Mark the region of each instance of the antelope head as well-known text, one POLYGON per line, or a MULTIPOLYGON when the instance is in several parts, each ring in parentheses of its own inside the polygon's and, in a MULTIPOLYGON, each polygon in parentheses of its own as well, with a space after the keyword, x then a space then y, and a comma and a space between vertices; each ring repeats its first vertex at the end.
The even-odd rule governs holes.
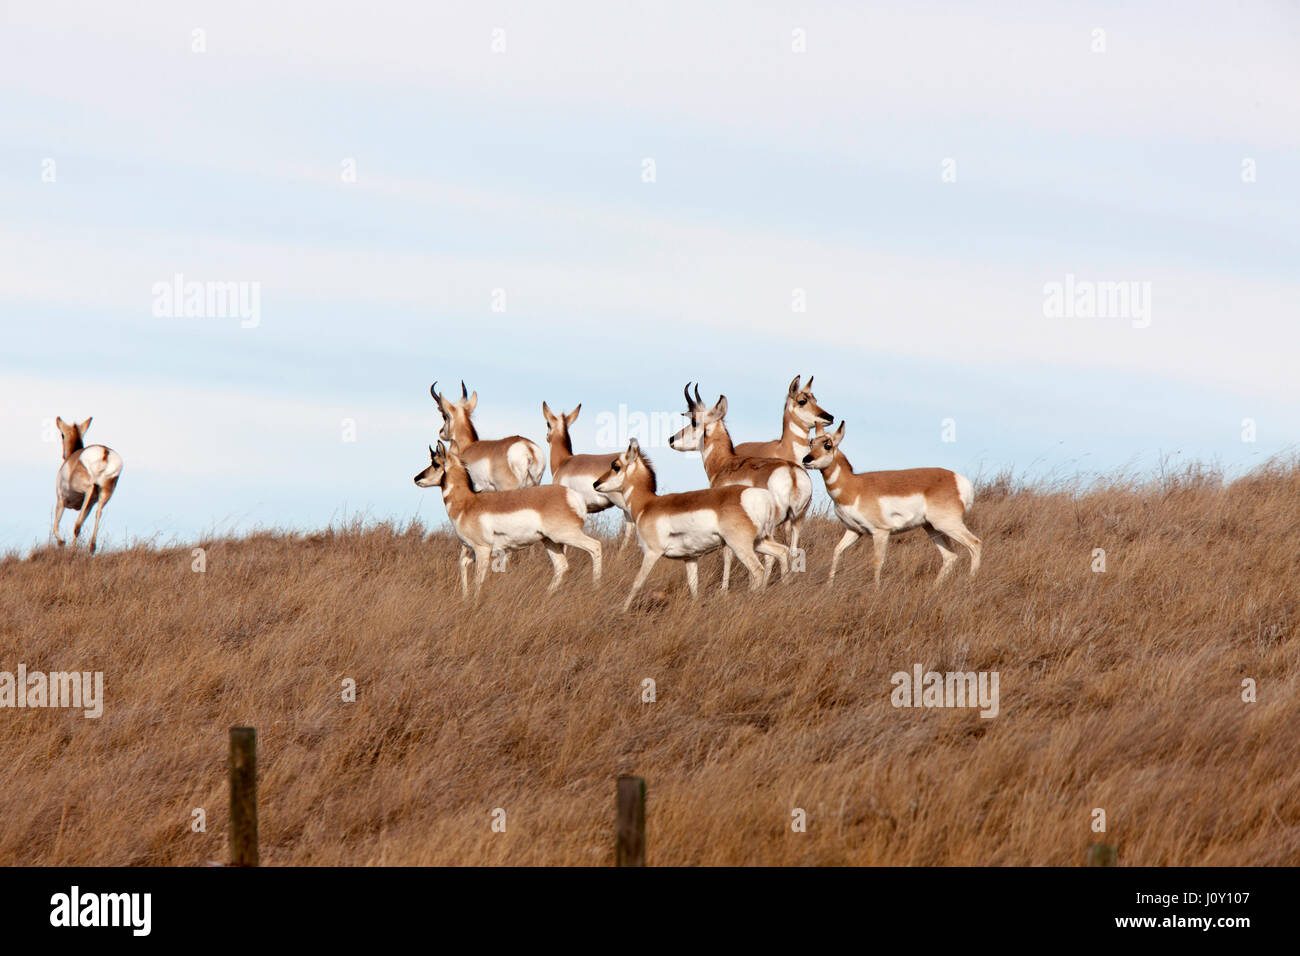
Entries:
POLYGON ((669 446, 675 450, 686 452, 699 450, 705 438, 709 433, 709 426, 724 419, 727 411, 727 398, 722 395, 712 409, 701 399, 697 383, 694 397, 690 394, 690 382, 683 391, 688 405, 686 415, 690 423, 668 439, 669 446))
POLYGON ((638 474, 650 466, 640 452, 638 440, 634 438, 630 440, 628 448, 613 461, 609 470, 593 482, 594 489, 604 493, 629 491, 638 474))
POLYGON ((839 428, 832 434, 828 435, 820 423, 815 426, 815 433, 810 438, 810 452, 803 457, 802 463, 806 468, 823 469, 829 467, 834 461, 835 453, 843 439, 845 432, 845 422, 841 421, 839 428))
POLYGON ((566 435, 569 428, 576 420, 580 412, 581 404, 575 407, 571 412, 556 414, 550 410, 548 404, 544 401, 542 407, 547 429, 546 438, 548 443, 561 439, 566 435))
POLYGON ((446 467, 447 453, 443 444, 440 440, 436 450, 431 446, 429 447, 430 457, 430 465, 415 476, 414 481, 417 486, 424 488, 441 486, 446 479, 446 467))
POLYGON ((56 425, 61 434, 63 460, 67 459, 76 451, 84 447, 84 436, 93 421, 93 416, 78 424, 64 422, 61 417, 56 417, 56 425))
POLYGON ((431 387, 430 392, 436 403, 443 418, 443 424, 439 432, 439 438, 445 441, 451 441, 458 429, 471 429, 470 418, 477 404, 477 392, 469 393, 462 379, 462 399, 448 399, 445 395, 436 391, 436 381, 431 387))
POLYGON ((800 376, 796 376, 789 386, 786 402, 786 409, 804 428, 810 428, 815 424, 820 423, 828 425, 834 422, 834 416, 819 406, 811 389, 813 376, 800 388, 800 376))

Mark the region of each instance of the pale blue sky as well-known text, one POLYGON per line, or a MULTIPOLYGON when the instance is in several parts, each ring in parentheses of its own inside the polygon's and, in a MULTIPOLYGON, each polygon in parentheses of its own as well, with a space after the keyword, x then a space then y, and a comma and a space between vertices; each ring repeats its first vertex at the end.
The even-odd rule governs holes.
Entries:
MULTIPOLYGON (((709 4, 260 4, 235 1, 209 4, 8 3, 0 39, 0 383, 0 549, 27 549, 47 538, 59 449, 42 434, 48 418, 96 416, 90 438, 116 447, 126 466, 101 534, 114 547, 130 536, 175 540, 263 525, 315 528, 347 514, 445 521, 439 496, 413 487, 439 420, 426 391, 433 378, 478 389, 480 432, 545 437, 539 403, 584 409, 575 429, 577 450, 595 450, 600 414, 679 412, 686 379, 728 396, 736 439, 777 438, 782 390, 795 373, 815 373, 821 403, 849 423, 845 449, 858 469, 940 464, 966 472, 1059 476, 1202 459, 1236 472, 1299 445, 1300 13, 1293 4, 1151 4, 709 4), (180 272, 189 279, 261 283, 261 324, 245 329, 236 318, 156 318, 151 288, 180 272), (1117 318, 1045 318, 1043 286, 1065 278, 1151 283, 1151 326, 1117 318), (807 313, 791 312, 793 289, 806 290, 807 313), (941 442, 942 419, 956 420, 957 441, 941 442), (356 420, 356 442, 342 442, 342 419, 356 420), (1256 421, 1256 442, 1241 441, 1244 418, 1256 421), (490 309, 496 288, 506 290, 506 313, 490 309), (792 51, 793 30, 805 30, 806 53, 792 51), (656 182, 642 182, 644 159, 654 158, 656 182), (206 52, 193 52, 193 29, 205 30, 206 52), (956 161, 956 183, 940 179, 947 158, 956 161)), ((654 453, 670 489, 701 486, 700 463, 662 448, 654 453)))

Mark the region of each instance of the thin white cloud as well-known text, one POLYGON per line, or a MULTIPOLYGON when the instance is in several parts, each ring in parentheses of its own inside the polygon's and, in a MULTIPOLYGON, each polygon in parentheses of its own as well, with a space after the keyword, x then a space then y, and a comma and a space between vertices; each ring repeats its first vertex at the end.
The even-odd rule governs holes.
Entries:
POLYGON ((1300 12, 1290 3, 1257 4, 1230 12, 1214 4, 1096 5, 1041 3, 756 6, 751 3, 661 2, 633 5, 598 2, 461 4, 374 3, 362 13, 353 3, 306 0, 268 4, 254 0, 184 5, 159 0, 115 6, 27 0, 9 3, 0 77, 9 88, 62 96, 114 111, 183 112, 185 93, 178 81, 248 91, 315 78, 496 97, 506 101, 610 108, 751 129, 757 125, 778 138, 833 124, 848 133, 870 118, 903 117, 928 126, 973 116, 1089 135, 1170 136, 1278 147, 1300 144, 1300 57, 1294 56, 1300 12), (190 52, 191 30, 205 29, 207 50, 202 59, 190 52), (807 53, 792 53, 792 30, 806 30, 807 53), (492 53, 493 29, 505 30, 505 53, 492 53), (1106 52, 1093 53, 1094 30, 1105 30, 1106 52))
MULTIPOLYGON (((357 338, 364 341, 366 303, 406 307, 414 317, 480 315, 485 323, 530 320, 561 311, 568 321, 600 323, 614 316, 653 324, 653 334, 667 337, 755 335, 781 341, 795 322, 807 344, 856 349, 877 362, 893 356, 931 357, 941 361, 1045 362, 1164 376, 1267 397, 1300 398, 1300 383, 1290 366, 1300 337, 1287 304, 1296 302, 1300 284, 1137 264, 1102 274, 1069 258, 1054 269, 936 255, 894 255, 855 246, 580 203, 564 203, 415 183, 387 182, 378 187, 406 203, 450 204, 491 214, 507 204, 539 229, 582 228, 593 254, 576 257, 492 253, 455 255, 347 248, 331 243, 245 241, 125 229, 113 230, 114 244, 59 236, 32 241, 32 233, 0 229, 0 297, 113 310, 148 330, 220 319, 155 319, 149 312, 152 285, 181 271, 189 279, 260 281, 264 327, 300 320, 311 304, 354 302, 358 307, 357 338), (1150 328, 1135 328, 1127 318, 1045 318, 1043 284, 1063 280, 1068 272, 1081 280, 1149 282, 1152 296, 1150 328), (506 290, 508 313, 497 317, 488 310, 493 289, 506 290), (791 312, 793 289, 805 290, 808 312, 791 312)), ((232 329, 232 334, 258 335, 259 329, 232 329)))

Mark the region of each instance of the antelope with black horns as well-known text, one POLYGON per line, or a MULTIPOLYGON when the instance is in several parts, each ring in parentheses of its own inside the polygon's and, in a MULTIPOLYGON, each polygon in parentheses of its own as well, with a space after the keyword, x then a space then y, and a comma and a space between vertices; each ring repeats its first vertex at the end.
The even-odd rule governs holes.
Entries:
MULTIPOLYGON (((702 399, 697 384, 692 398, 689 382, 684 391, 688 407, 689 424, 669 438, 669 447, 683 452, 699 450, 710 486, 739 485, 764 488, 771 492, 780 510, 779 523, 788 527, 789 549, 797 550, 801 528, 812 498, 812 480, 802 466, 783 459, 741 456, 733 446, 725 422, 727 399, 723 394, 711 409, 702 399)), ((730 571, 730 553, 724 553, 722 587, 727 589, 730 571)))
POLYGON ((518 435, 500 439, 481 440, 471 420, 477 404, 477 392, 470 393, 462 380, 462 398, 450 399, 436 391, 436 382, 429 388, 443 418, 443 424, 438 437, 445 442, 456 441, 474 489, 478 491, 504 491, 539 485, 545 472, 545 459, 541 448, 536 442, 518 435))

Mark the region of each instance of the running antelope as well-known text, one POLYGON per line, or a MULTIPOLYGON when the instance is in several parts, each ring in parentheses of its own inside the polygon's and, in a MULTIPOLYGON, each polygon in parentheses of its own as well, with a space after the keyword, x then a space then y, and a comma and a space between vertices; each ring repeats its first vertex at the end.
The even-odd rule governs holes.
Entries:
POLYGON ((569 487, 583 497, 588 514, 597 513, 615 506, 624 513, 624 533, 619 545, 620 551, 635 535, 635 527, 622 496, 616 492, 605 494, 595 490, 594 482, 609 469, 618 456, 609 454, 574 454, 568 428, 577 420, 581 404, 568 413, 554 414, 546 402, 542 402, 542 409, 547 428, 546 439, 550 448, 550 467, 553 483, 569 487))
POLYGON ((545 469, 545 461, 540 445, 519 435, 493 440, 480 440, 470 417, 477 406, 477 392, 469 394, 462 380, 462 399, 450 399, 436 391, 436 381, 429 389, 444 419, 439 436, 443 441, 457 443, 475 491, 504 491, 540 485, 545 469))
MULTIPOLYGON (((682 452, 701 450, 703 464, 711 487, 738 485, 765 488, 772 493, 780 509, 779 524, 788 525, 790 550, 797 550, 801 527, 811 501, 812 481, 802 466, 780 458, 742 456, 733 446, 724 421, 727 409, 727 398, 721 395, 713 409, 708 408, 700 397, 698 384, 692 399, 689 383, 684 391, 688 407, 689 424, 669 438, 669 446, 682 452)), ((722 588, 727 589, 730 573, 730 552, 724 554, 722 588)))
POLYGON ((839 447, 846 431, 843 420, 835 433, 829 436, 819 425, 803 464, 821 471, 837 516, 847 529, 833 553, 828 585, 832 584, 840 556, 865 533, 873 537, 875 582, 879 585, 890 534, 923 526, 942 555, 942 565, 935 583, 943 580, 958 556, 953 546, 954 539, 970 553, 970 573, 973 577, 980 565, 982 542, 965 526, 964 517, 973 504, 973 486, 966 477, 941 467, 856 473, 839 447))
POLYGON ((58 532, 65 507, 79 510, 74 527, 74 547, 84 521, 90 508, 98 502, 89 548, 91 554, 95 553, 97 545, 97 534, 104 506, 113 495, 123 464, 121 457, 114 451, 102 445, 85 446, 83 439, 91 424, 93 417, 78 424, 65 423, 61 418, 56 418, 56 424, 61 434, 63 463, 58 472, 56 482, 56 507, 52 534, 60 548, 66 543, 58 532))
POLYGON ((800 388, 800 376, 796 376, 789 386, 783 411, 782 437, 776 441, 764 442, 745 442, 735 447, 735 453, 742 457, 779 458, 800 464, 809 449, 809 431, 817 423, 829 425, 834 421, 834 417, 818 405, 811 390, 813 376, 800 388))
POLYGON ((693 597, 698 598, 698 558, 725 545, 751 573, 751 591, 766 586, 770 570, 758 560, 756 552, 778 560, 783 576, 788 574, 788 549, 771 537, 781 514, 775 498, 764 488, 730 485, 674 494, 658 495, 656 475, 651 461, 641 454, 637 440, 632 438, 627 449, 614 460, 609 470, 596 481, 595 488, 603 493, 621 492, 634 519, 644 559, 622 609, 626 612, 660 557, 685 560, 688 586, 693 597))
POLYGON ((455 441, 446 448, 440 440, 436 450, 430 446, 431 464, 413 479, 419 487, 440 487, 448 514, 462 544, 460 563, 462 594, 468 595, 468 569, 471 562, 475 565, 475 596, 479 594, 493 552, 509 552, 542 541, 555 568, 548 594, 556 590, 569 566, 563 550, 566 544, 591 554, 593 582, 599 583, 601 575, 601 543, 582 530, 587 509, 580 493, 556 484, 503 491, 475 492, 455 441))

